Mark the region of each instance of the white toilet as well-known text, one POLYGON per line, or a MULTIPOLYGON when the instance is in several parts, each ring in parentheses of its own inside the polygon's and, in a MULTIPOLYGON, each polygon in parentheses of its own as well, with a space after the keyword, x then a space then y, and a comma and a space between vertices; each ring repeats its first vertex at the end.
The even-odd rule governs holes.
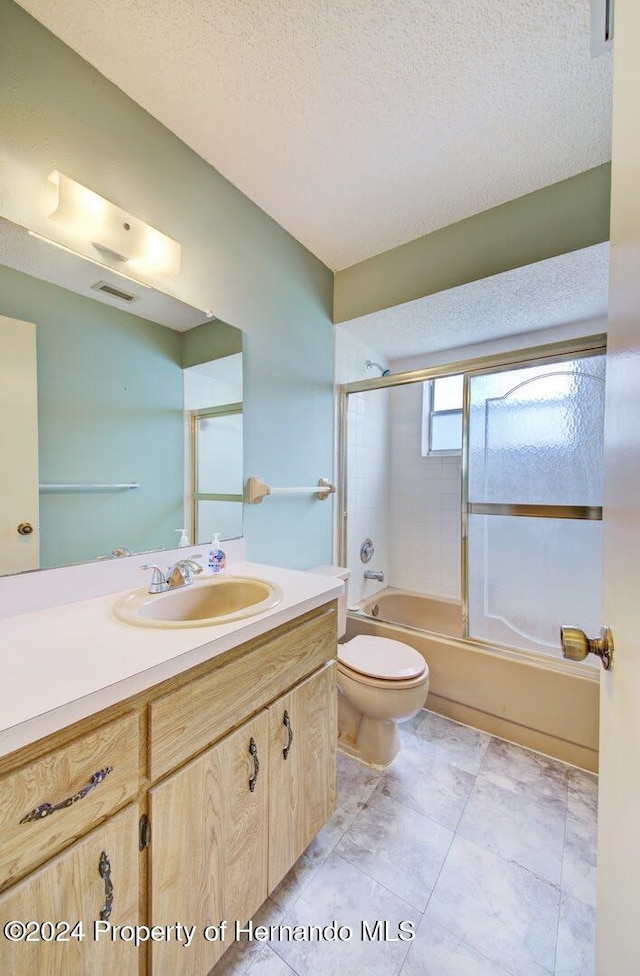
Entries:
MULTIPOLYGON (((397 725, 413 717, 424 706, 429 686, 429 668, 419 652, 403 642, 378 636, 358 635, 346 643, 338 645, 337 679, 338 687, 338 743, 341 750, 376 768, 385 768, 391 763, 401 747, 397 725)), ((338 602, 338 637, 343 636, 346 631, 347 591, 348 569, 332 566, 319 566, 309 571, 320 574, 336 576, 345 581, 345 592, 338 602)))

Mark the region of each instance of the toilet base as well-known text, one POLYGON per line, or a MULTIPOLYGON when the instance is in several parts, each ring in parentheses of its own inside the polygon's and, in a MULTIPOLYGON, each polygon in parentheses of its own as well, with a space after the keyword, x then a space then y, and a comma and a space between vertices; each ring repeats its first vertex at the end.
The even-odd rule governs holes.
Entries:
POLYGON ((363 716, 360 722, 357 734, 355 738, 342 731, 338 737, 338 748, 344 753, 358 760, 369 767, 379 770, 386 769, 393 761, 400 750, 401 743, 396 722, 377 719, 363 716))

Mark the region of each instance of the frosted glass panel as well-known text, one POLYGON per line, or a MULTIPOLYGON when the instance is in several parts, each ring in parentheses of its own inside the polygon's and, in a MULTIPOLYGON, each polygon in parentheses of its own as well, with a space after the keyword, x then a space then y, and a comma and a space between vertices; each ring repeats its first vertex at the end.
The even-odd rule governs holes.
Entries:
POLYGON ((469 520, 469 636, 513 647, 536 651, 561 657, 559 631, 562 624, 577 626, 592 634, 599 634, 601 622, 601 522, 597 521, 472 515, 469 520))
POLYGON ((197 418, 197 475, 196 490, 201 493, 222 494, 243 494, 242 441, 242 428, 243 418, 241 413, 197 418))
POLYGON ((201 500, 196 502, 196 515, 197 519, 196 538, 196 544, 211 542, 213 532, 220 532, 222 540, 242 537, 243 517, 243 506, 241 502, 201 500))
POLYGON ((598 355, 555 364, 532 366, 470 377, 471 403, 469 427, 469 502, 601 506, 605 357, 598 355))

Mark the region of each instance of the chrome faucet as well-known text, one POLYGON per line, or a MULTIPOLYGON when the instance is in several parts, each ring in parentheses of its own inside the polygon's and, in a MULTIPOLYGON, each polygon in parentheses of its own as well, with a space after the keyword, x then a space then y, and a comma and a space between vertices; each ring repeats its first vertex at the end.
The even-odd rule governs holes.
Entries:
POLYGON ((140 567, 141 570, 153 570, 148 593, 155 594, 165 592, 172 589, 192 584, 194 575, 201 573, 204 569, 196 560, 201 559, 203 555, 197 554, 192 557, 179 560, 167 569, 166 576, 158 565, 150 564, 145 564, 140 567))
POLYGON ((364 570, 364 579, 375 580, 379 582, 384 582, 384 571, 368 570, 364 570))
POLYGON ((169 589, 192 584, 194 575, 202 573, 203 567, 196 560, 201 559, 202 555, 199 554, 192 557, 179 560, 167 570, 166 581, 169 589))

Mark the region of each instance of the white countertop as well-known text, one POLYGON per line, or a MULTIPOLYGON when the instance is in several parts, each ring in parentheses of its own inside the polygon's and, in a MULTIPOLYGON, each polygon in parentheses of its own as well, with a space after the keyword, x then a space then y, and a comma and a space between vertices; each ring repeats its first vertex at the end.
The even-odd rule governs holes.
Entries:
POLYGON ((0 620, 0 644, 2 659, 2 680, 0 684, 0 757, 131 696, 272 629, 341 595, 343 585, 340 579, 241 561, 230 567, 229 575, 261 577, 277 583, 284 593, 281 603, 261 614, 225 624, 177 629, 135 626, 119 621, 112 612, 115 602, 128 590, 0 620))

